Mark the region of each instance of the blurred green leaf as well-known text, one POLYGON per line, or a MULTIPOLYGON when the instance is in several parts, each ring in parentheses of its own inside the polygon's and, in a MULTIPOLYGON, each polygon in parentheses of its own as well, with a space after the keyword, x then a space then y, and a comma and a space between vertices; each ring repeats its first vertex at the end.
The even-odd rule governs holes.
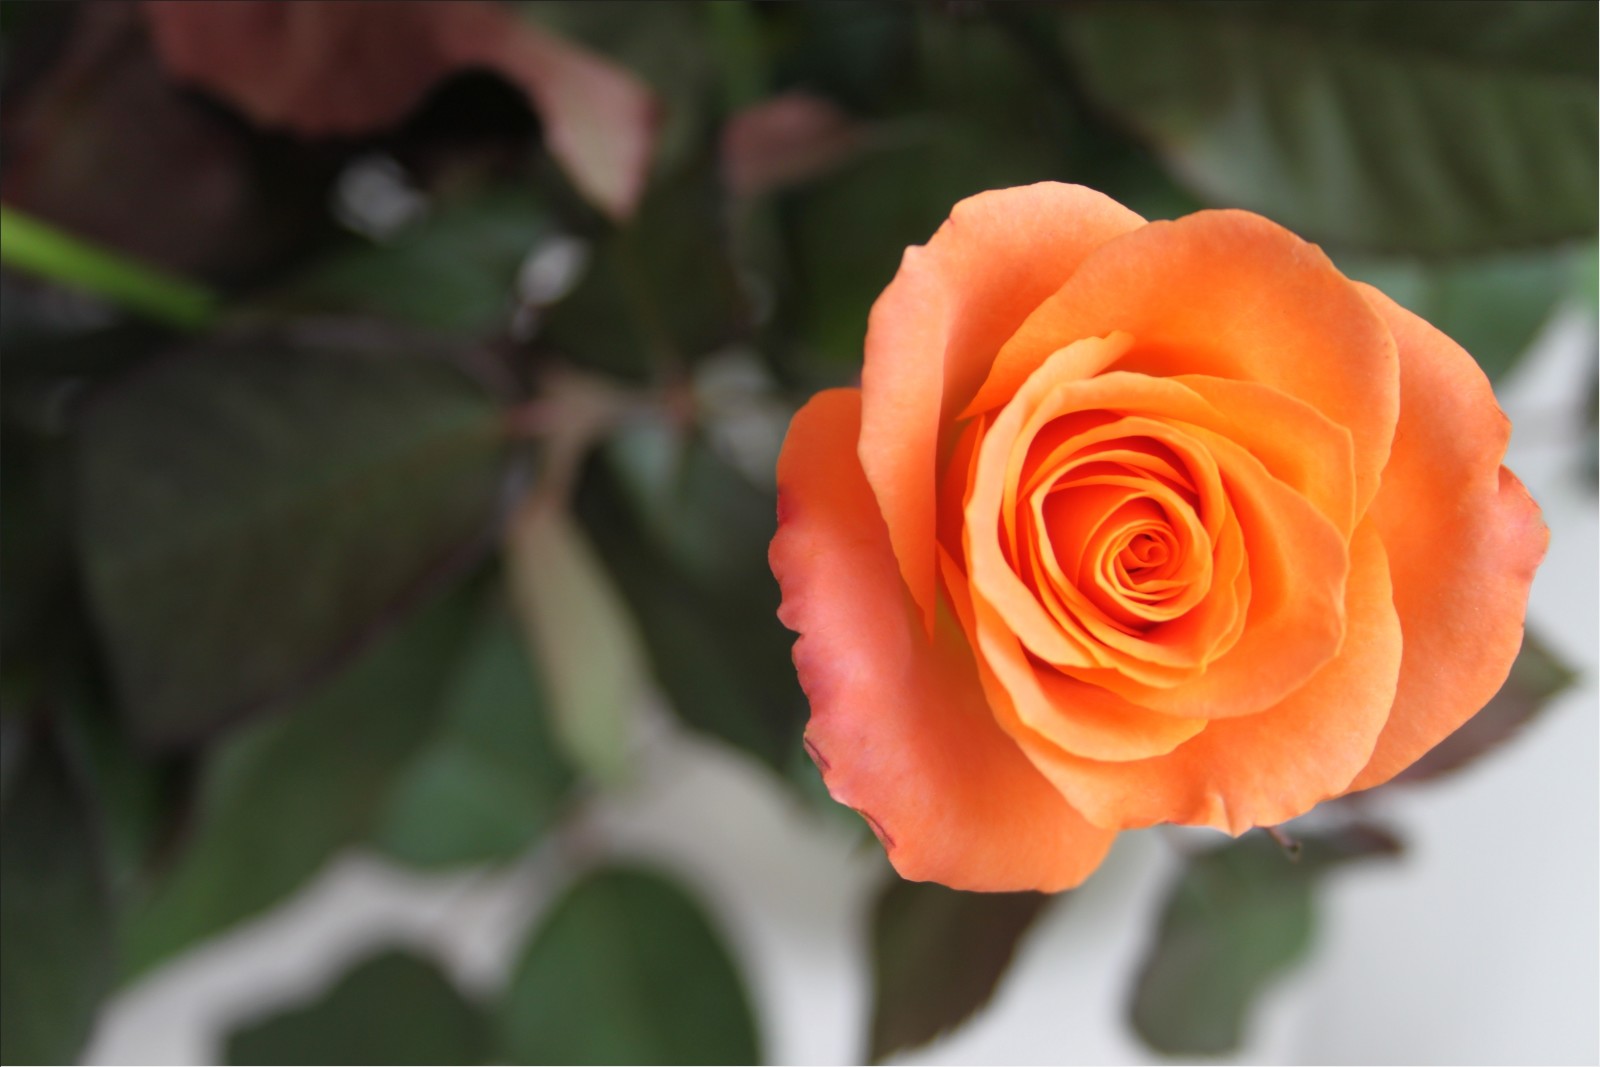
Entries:
POLYGON ((512 594, 541 677, 545 680, 553 730, 568 757, 578 766, 603 782, 617 782, 631 767, 634 723, 649 689, 649 675, 635 623, 600 559, 562 505, 542 497, 530 497, 519 509, 507 531, 506 558, 512 594))
POLYGON ((1173 1056, 1223 1055, 1239 1047, 1250 1004, 1269 982, 1303 955, 1313 937, 1313 892, 1317 878, 1338 865, 1365 858, 1398 854, 1401 844, 1385 830, 1363 824, 1352 824, 1337 830, 1302 838, 1297 860, 1264 833, 1252 833, 1239 840, 1192 855, 1169 893, 1154 940, 1141 966, 1131 1006, 1131 1021, 1139 1036, 1153 1049, 1173 1056))
POLYGON ((500 1014, 501 1055, 507 1062, 537 1064, 637 1063, 677 1064, 750 1064, 762 1062, 755 1020, 737 968, 701 909, 678 886, 656 874, 613 868, 588 876, 558 901, 536 929, 506 991, 500 1014))
POLYGON ((879 125, 875 145, 843 169, 782 199, 778 211, 791 278, 783 278, 778 313, 780 331, 798 340, 796 376, 809 384, 841 379, 858 371, 870 307, 894 275, 907 246, 926 243, 957 201, 984 190, 1072 176, 1072 118, 1062 94, 1046 81, 1030 57, 1003 28, 986 22, 953 20, 933 10, 919 10, 913 29, 919 94, 915 110, 879 125))
POLYGON ((1010 964, 1020 942, 1052 898, 1040 893, 964 893, 930 883, 916 883, 893 878, 878 896, 873 912, 872 941, 874 992, 868 1059, 877 1064, 896 1052, 922 1045, 966 1020, 987 1003, 1010 964))
POLYGON ((573 772, 560 755, 547 718, 550 713, 522 636, 508 607, 499 598, 479 624, 445 700, 438 733, 401 777, 375 834, 375 842, 398 859, 424 868, 509 859, 521 852, 549 826, 558 813, 573 780, 573 772))
POLYGON ((26 646, 37 647, 49 637, 48 617, 58 613, 72 570, 70 531, 71 470, 67 448, 62 442, 7 425, 0 432, 0 462, 4 468, 0 481, 0 587, 6 591, 0 601, 0 659, 13 666, 26 646))
POLYGON ((587 366, 634 378, 645 377, 705 356, 750 330, 751 311, 733 264, 723 221, 725 206, 716 178, 710 146, 699 155, 651 184, 634 220, 627 227, 603 233, 597 238, 592 263, 573 291, 549 310, 540 340, 587 366))
POLYGON ((1155 142, 1177 173, 1212 201, 1259 211, 1311 238, 1344 246, 1423 253, 1472 252, 1592 234, 1596 227, 1597 137, 1596 8, 1589 4, 1532 4, 1500 0, 1462 5, 1350 2, 1334 4, 1221 3, 1099 3, 1074 8, 1062 23, 1078 69, 1091 94, 1155 142))
POLYGON ((1576 676, 1534 633, 1528 631, 1508 677, 1495 697, 1478 713, 1395 778, 1395 782, 1424 781, 1459 769, 1476 761, 1513 737, 1530 721, 1539 715, 1553 698, 1572 685, 1576 676))
POLYGON ((1435 261, 1340 254, 1338 264, 1349 276, 1372 284, 1447 334, 1475 357, 1489 377, 1497 380, 1512 368, 1571 289, 1576 259, 1571 249, 1548 249, 1435 261))
POLYGON ((96 403, 86 416, 81 443, 80 546, 93 611, 107 646, 123 707, 136 734, 148 744, 190 744, 227 722, 285 696, 336 664, 441 576, 452 573, 484 547, 500 498, 506 452, 501 415, 492 399, 449 364, 424 358, 344 354, 264 345, 190 352, 145 368, 96 403))
POLYGON ((774 493, 756 488, 697 439, 687 438, 663 423, 640 423, 609 442, 581 482, 576 503, 585 526, 632 609, 658 678, 678 715, 690 725, 735 745, 782 771, 792 766, 806 709, 791 661, 792 637, 775 618, 780 596, 766 563, 766 549, 775 526, 776 506, 774 493))
POLYGON ((392 950, 373 957, 352 968, 321 999, 236 1029, 227 1039, 225 1062, 232 1064, 473 1064, 486 1062, 490 1041, 488 1021, 481 1009, 464 999, 432 962, 404 951, 392 950))
MULTIPOLYGON (((56 737, 34 734, 14 783, 9 784, 0 831, 0 1016, 0 1062, 13 1063, 74 1063, 89 1035, 97 1007, 110 986, 113 970, 113 919, 98 821, 68 758, 56 737)), ((7 732, 8 762, 14 740, 7 732)))
POLYGON ((369 314, 443 333, 471 336, 488 334, 507 320, 514 306, 514 289, 521 264, 550 226, 547 211, 530 190, 503 189, 435 201, 429 213, 385 242, 354 238, 346 248, 334 251, 299 274, 290 285, 270 296, 263 307, 273 311, 301 313, 326 312, 369 314))
POLYGON ((221 746, 207 766, 198 801, 197 825, 173 868, 130 917, 125 932, 126 973, 135 974, 174 953, 276 903, 316 872, 335 851, 366 836, 382 813, 396 781, 437 728, 444 700, 475 618, 476 590, 469 586, 437 599, 376 643, 353 664, 285 714, 244 729, 221 746))
POLYGON ((860 0, 846 4, 753 4, 767 30, 766 36, 772 54, 773 90, 804 89, 837 99, 856 112, 877 115, 900 109, 907 103, 909 84, 914 84, 918 11, 916 6, 893 0, 860 0))

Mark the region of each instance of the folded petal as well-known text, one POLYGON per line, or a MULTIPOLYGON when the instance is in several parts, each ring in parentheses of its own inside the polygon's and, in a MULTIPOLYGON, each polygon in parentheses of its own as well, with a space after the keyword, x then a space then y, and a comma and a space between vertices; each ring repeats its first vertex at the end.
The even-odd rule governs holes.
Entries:
POLYGON ((1394 342, 1383 322, 1319 249, 1262 217, 1239 211, 1202 211, 1172 222, 1154 222, 1106 243, 1084 260, 1069 281, 1040 305, 1002 349, 988 378, 966 411, 970 416, 1005 403, 1051 354, 1076 339, 1126 330, 1140 343, 1117 362, 1116 368, 1164 376, 1199 374, 1250 381, 1275 388, 1313 406, 1352 434, 1358 516, 1376 492, 1394 428, 1398 403, 1398 374, 1394 342))
POLYGON ((1113 237, 1143 225, 1144 219, 1096 191, 1073 185, 1044 183, 986 192, 962 201, 926 246, 908 248, 898 273, 872 309, 866 341, 860 462, 877 497, 901 571, 930 633, 935 615, 935 494, 943 431, 972 396, 1003 343, 1046 296, 1058 289, 1091 251, 1113 237))
POLYGON ((1114 834, 1089 825, 1043 777, 995 722, 978 679, 971 652, 952 619, 943 618, 930 638, 908 596, 883 518, 855 453, 861 425, 861 395, 855 390, 831 390, 815 397, 795 416, 779 462, 780 520, 769 558, 783 591, 782 622, 799 633, 793 657, 813 711, 805 736, 831 794, 869 819, 901 876, 971 890, 1060 890, 1080 883, 1102 860, 1114 834))
MULTIPOLYGON (((1339 655, 1273 708, 1256 715, 1210 721, 1202 732, 1166 755, 1127 763, 1079 758, 1050 743, 1022 722, 1016 708, 1002 698, 995 701, 998 719, 1040 768, 1087 818, 1110 829, 1128 829, 1166 822, 1216 827, 1236 835, 1252 827, 1281 823, 1342 792, 1369 758, 1394 699, 1401 658, 1401 635, 1383 549, 1373 525, 1359 526, 1351 543, 1352 568, 1346 597, 1347 634, 1339 655)), ((991 696, 1002 692, 991 684, 991 696)))
POLYGON ((1393 449, 1370 513, 1388 552, 1405 648, 1395 706, 1370 762, 1350 786, 1353 791, 1380 784, 1403 770, 1481 709, 1504 682, 1521 643, 1528 591, 1549 539, 1539 511, 1518 480, 1500 464, 1511 429, 1476 361, 1442 333, 1371 287, 1360 288, 1394 333, 1400 352, 1401 403, 1393 449))

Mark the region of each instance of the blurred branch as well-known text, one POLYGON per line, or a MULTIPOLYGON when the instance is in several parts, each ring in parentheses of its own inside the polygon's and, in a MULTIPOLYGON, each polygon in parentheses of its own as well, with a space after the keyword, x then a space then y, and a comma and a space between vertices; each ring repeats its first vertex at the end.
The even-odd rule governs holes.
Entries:
POLYGON ((27 214, 0 205, 0 264, 103 298, 117 306, 182 330, 198 330, 211 321, 218 303, 214 294, 205 288, 71 236, 27 214))

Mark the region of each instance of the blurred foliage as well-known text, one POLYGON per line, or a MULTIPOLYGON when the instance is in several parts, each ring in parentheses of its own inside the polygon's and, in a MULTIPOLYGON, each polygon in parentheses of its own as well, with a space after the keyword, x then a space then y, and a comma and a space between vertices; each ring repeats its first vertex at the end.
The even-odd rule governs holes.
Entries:
POLYGON ((874 989, 868 1060, 877 1064, 896 1052, 927 1043, 942 1032, 960 1024, 988 1002, 1023 938, 1053 898, 1034 892, 981 894, 955 891, 936 884, 906 882, 895 877, 881 890, 872 913, 874 989))
POLYGON ((756 1021, 736 967, 698 906, 671 882, 645 871, 609 868, 587 875, 553 906, 527 944, 500 1007, 501 1054, 508 1062, 538 1064, 610 1063, 705 1064, 748 1064, 762 1061, 756 1021))
POLYGON ((554 738, 538 676, 508 605, 492 597, 466 647, 439 712, 436 733, 400 774, 373 835, 374 842, 391 856, 420 868, 433 868, 513 859, 527 849, 560 816, 569 800, 575 775, 554 738))
POLYGON ((1357 0, 1333 4, 1282 4, 1235 0, 1198 4, 1141 2, 1089 5, 1063 25, 1089 91, 1157 143, 1187 184, 1210 199, 1264 213, 1310 238, 1346 246, 1433 254, 1470 252, 1584 236, 1596 228, 1597 106, 1593 42, 1600 30, 1594 5, 1495 0, 1470 7, 1357 0))
MULTIPOLYGON (((1595 313, 1595 7, 1581 4, 720 2, 293 5, 300 35, 266 33, 247 4, 0 3, 0 348, 0 800, 3 804, 3 1055, 8 1062, 74 1060, 117 973, 129 978, 285 900, 352 846, 430 871, 513 862, 585 828, 572 820, 650 741, 633 717, 642 693, 658 691, 681 723, 750 757, 807 804, 822 792, 798 745, 805 713, 765 556, 776 513, 771 467, 789 415, 814 389, 855 379, 869 309, 910 244, 923 243, 964 195, 1044 179, 1091 184, 1154 219, 1224 204, 1255 208, 1323 243, 1343 268, 1442 325, 1498 379, 1574 292, 1595 313), (337 33, 385 17, 393 48, 352 55, 337 33)), ((394 952, 360 964, 323 997, 236 1033, 235 1060, 754 1061, 760 1032, 715 922, 664 875, 608 870, 582 880, 536 924, 508 986, 466 998, 428 961, 394 952)), ((1253 838, 1194 859, 1170 904, 1136 999, 1136 1029, 1155 1046, 1193 1053, 1230 1047, 1252 995, 1303 949, 1323 844, 1311 837, 1298 865, 1253 838)), ((874 1057, 925 1042, 983 1006, 1042 906, 1042 897, 978 897, 895 882, 874 910, 874 1057)), ((1464 767, 1538 712, 1567 676, 1532 637, 1505 690, 1485 714, 1417 767, 1418 776, 1464 767)))
POLYGON ((0 822, 0 939, 6 948, 0 958, 0 988, 6 1022, 0 1030, 0 1058, 9 1063, 60 1063, 74 1060, 92 1025, 99 1002, 113 979, 110 938, 114 914, 105 860, 99 851, 104 836, 81 777, 61 739, 42 730, 30 736, 8 732, 4 740, 7 769, 0 822))
POLYGON ((487 1061, 491 1032, 484 1012, 468 1001, 426 960, 401 951, 389 951, 354 966, 320 1001, 240 1028, 228 1037, 225 1061, 230 1064, 473 1064, 487 1061))
POLYGON ((1222 1055, 1239 1048, 1250 1003, 1272 978, 1302 957, 1311 943, 1314 922, 1313 890, 1326 871, 1368 857, 1394 855, 1401 843, 1383 828, 1358 823, 1310 836, 1283 847, 1262 831, 1191 856, 1169 892, 1152 945, 1143 962, 1132 999, 1131 1018, 1135 1030, 1153 1049, 1177 1056, 1222 1055))

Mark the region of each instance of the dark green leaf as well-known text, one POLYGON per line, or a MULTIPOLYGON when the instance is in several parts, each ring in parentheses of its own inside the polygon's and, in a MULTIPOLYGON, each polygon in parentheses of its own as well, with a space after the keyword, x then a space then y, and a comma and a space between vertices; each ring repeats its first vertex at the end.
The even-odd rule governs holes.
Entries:
POLYGON ((469 587, 440 598, 379 641, 357 661, 283 716, 260 722, 230 738, 209 763, 199 798, 198 826, 176 865, 131 918, 126 934, 127 969, 135 974, 169 955, 276 903, 317 871, 339 849, 368 835, 402 772, 437 728, 443 699, 475 617, 476 590, 469 587))
MULTIPOLYGON (((8 795, 0 825, 0 964, 0 1062, 17 1063, 74 1063, 89 1034, 95 1011, 112 980, 113 917, 98 823, 66 754, 53 736, 33 735, 8 795)), ((15 743, 7 731, 8 760, 15 743)))
POLYGON ((1511 369, 1571 289, 1576 258, 1571 250, 1555 249, 1436 261, 1339 255, 1338 264, 1349 276, 1375 285, 1392 298, 1442 330, 1472 355, 1493 380, 1511 369))
POLYGON ((558 902, 536 930, 511 981, 501 1008, 502 1056, 510 1062, 536 1064, 643 1063, 676 1064, 750 1064, 762 1061, 757 1028, 737 969, 702 911, 682 890, 655 874, 613 868, 587 877, 558 902))
POLYGON ((1297 861, 1263 832, 1193 855, 1169 893, 1154 941, 1141 966, 1131 1008, 1132 1023, 1141 1038, 1155 1050, 1174 1055, 1221 1055, 1238 1048, 1252 1000, 1271 980, 1301 957, 1311 942, 1313 927, 1313 889, 1318 876, 1345 862, 1399 852, 1399 843, 1385 831, 1358 823, 1339 830, 1301 838, 1297 861))
POLYGON ((1456 770, 1473 762, 1509 740, 1542 711, 1549 701, 1572 684, 1576 676, 1532 633, 1526 631, 1521 649, 1502 688, 1483 709, 1396 778, 1396 782, 1422 781, 1456 770))
POLYGON ((27 646, 38 646, 48 635, 47 622, 59 612, 72 564, 69 535, 70 468, 64 446, 59 442, 6 425, 0 445, 4 473, 0 478, 0 587, 6 591, 0 602, 0 654, 7 664, 15 664, 27 646))
POLYGON ((500 497, 506 448, 498 409, 489 397, 448 364, 423 358, 328 353, 265 345, 192 352, 152 366, 103 398, 87 416, 82 443, 81 548, 89 591, 125 711, 136 733, 148 743, 189 744, 227 722, 292 692, 338 662, 438 578, 457 569, 483 546, 500 497))
POLYGON ((472 1064, 486 1062, 490 1041, 488 1022, 480 1008, 467 1001, 431 962, 404 951, 388 951, 356 966, 319 1000, 235 1030, 227 1040, 226 1062, 233 1064, 472 1064))
POLYGON ((549 227, 546 209, 529 193, 518 190, 500 190, 438 202, 430 214, 382 244, 361 240, 311 266, 289 287, 272 297, 266 306, 275 310, 369 314, 418 325, 439 332, 472 336, 489 333, 508 319, 514 305, 514 287, 522 262, 549 227))
POLYGON ((859 368, 869 308, 894 275, 907 246, 926 243, 960 199, 985 190, 1070 175, 1070 119, 1011 40, 992 27, 958 25, 928 13, 917 24, 922 77, 934 110, 917 112, 883 128, 876 150, 863 153, 855 163, 789 197, 781 207, 781 227, 794 277, 778 309, 781 323, 800 341, 800 370, 805 378, 852 376, 859 368))
POLYGON ((489 614, 480 623, 447 695, 439 732, 401 778, 374 839, 393 856, 417 866, 430 867, 508 859, 522 851, 547 828, 558 812, 574 776, 558 752, 547 718, 549 712, 521 633, 507 606, 497 600, 489 614))
POLYGON ((988 1002, 1014 956, 1019 943, 1051 898, 1041 893, 963 893, 930 883, 906 882, 895 877, 880 893, 873 912, 872 946, 874 973, 874 999, 868 1057, 874 1064, 901 1050, 919 1046, 966 1020, 988 1002))
POLYGON ((651 185, 631 225, 605 234, 596 243, 593 261, 573 292, 550 309, 541 339, 584 365, 638 378, 663 367, 675 367, 706 355, 749 330, 751 314, 723 232, 723 204, 708 151, 651 185))
POLYGON ((657 677, 683 721, 736 745, 781 770, 792 764, 806 707, 789 658, 793 638, 776 619, 779 595, 766 564, 766 549, 775 526, 776 505, 772 492, 759 490, 697 440, 684 440, 662 426, 645 424, 607 446, 601 459, 589 466, 576 502, 587 530, 633 610, 657 677))
POLYGON ((1092 94, 1152 139, 1178 174, 1213 202, 1257 210, 1313 239, 1361 248, 1434 253, 1477 251, 1586 235, 1595 232, 1597 175, 1596 8, 1588 4, 1530 4, 1501 0, 1461 5, 1356 2, 1332 4, 1224 3, 1103 3, 1075 8, 1064 24, 1078 68, 1092 94))

